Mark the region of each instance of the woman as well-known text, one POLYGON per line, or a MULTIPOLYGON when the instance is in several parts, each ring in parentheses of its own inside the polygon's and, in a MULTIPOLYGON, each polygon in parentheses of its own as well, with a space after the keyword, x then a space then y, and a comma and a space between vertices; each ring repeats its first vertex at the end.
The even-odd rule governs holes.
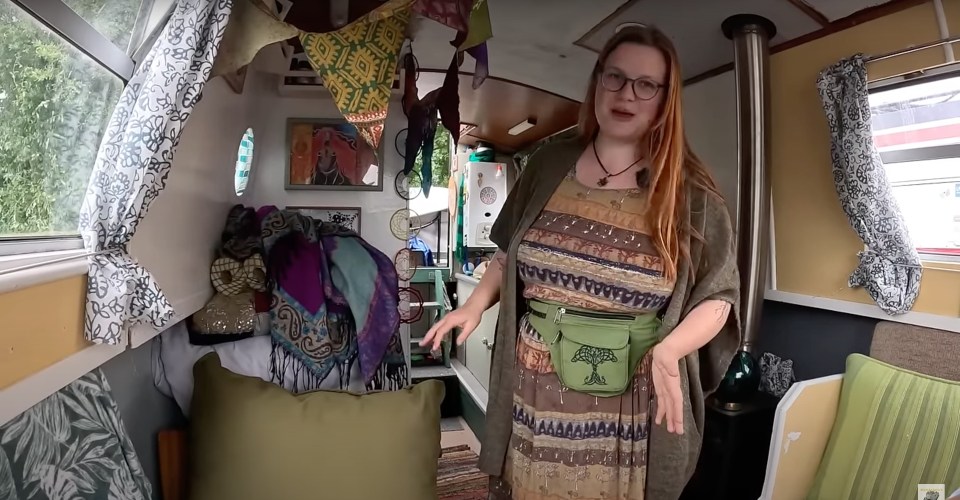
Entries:
POLYGON ((682 121, 680 71, 675 50, 665 34, 650 27, 628 27, 617 32, 600 54, 581 113, 578 141, 555 142, 536 151, 513 189, 490 235, 500 249, 469 300, 435 325, 421 344, 438 348, 447 331, 460 327, 459 344, 474 331, 484 310, 501 301, 480 467, 491 476, 491 497, 521 499, 677 499, 694 469, 700 448, 705 396, 716 388, 740 342, 737 315, 739 284, 734 243, 728 212, 707 169, 686 144, 682 121))

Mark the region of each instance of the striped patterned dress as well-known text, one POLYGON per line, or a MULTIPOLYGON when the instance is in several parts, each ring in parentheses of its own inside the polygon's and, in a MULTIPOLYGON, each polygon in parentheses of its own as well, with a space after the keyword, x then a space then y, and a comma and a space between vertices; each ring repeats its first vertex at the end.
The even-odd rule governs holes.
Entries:
MULTIPOLYGON (((521 320, 517 354, 518 361, 513 410, 513 429, 504 476, 497 490, 515 500, 592 499, 642 499, 644 495, 652 386, 649 354, 641 362, 628 389, 621 396, 601 398, 563 388, 551 365, 549 348, 525 318, 521 320)), ((640 191, 592 189, 581 184, 571 172, 559 187, 539 217, 525 235, 518 253, 519 272, 524 282, 524 296, 599 311, 639 314, 661 310, 672 294, 674 282, 662 277, 662 262, 652 244, 642 215, 645 201, 640 191)))

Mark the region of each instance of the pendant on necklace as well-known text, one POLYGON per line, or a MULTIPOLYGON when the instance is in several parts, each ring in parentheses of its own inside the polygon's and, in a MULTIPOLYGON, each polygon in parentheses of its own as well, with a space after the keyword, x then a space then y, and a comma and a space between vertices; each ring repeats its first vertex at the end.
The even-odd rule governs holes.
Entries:
POLYGON ((597 180, 597 184, 600 188, 601 187, 605 186, 608 182, 607 178, 609 177, 607 176, 605 176, 600 178, 597 180))

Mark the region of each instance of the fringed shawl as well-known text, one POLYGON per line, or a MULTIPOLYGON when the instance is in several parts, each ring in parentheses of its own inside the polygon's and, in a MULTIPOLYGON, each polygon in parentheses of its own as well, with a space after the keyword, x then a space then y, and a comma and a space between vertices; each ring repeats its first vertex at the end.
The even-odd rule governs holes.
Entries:
POLYGON ((341 378, 341 386, 346 385, 354 361, 359 359, 361 375, 369 390, 396 390, 406 385, 407 373, 399 334, 398 279, 392 261, 353 232, 339 226, 314 220, 297 212, 265 207, 258 212, 271 289, 271 334, 274 346, 270 375, 281 385, 289 364, 294 363, 295 392, 317 389, 336 367, 341 378))

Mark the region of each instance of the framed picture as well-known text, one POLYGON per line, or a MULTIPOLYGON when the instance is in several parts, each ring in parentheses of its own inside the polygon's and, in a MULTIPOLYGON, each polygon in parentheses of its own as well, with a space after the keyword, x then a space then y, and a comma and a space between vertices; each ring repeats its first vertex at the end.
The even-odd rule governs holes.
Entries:
POLYGON ((316 207, 288 206, 287 210, 296 211, 305 216, 318 220, 339 225, 347 228, 359 234, 361 227, 361 207, 316 207))
POLYGON ((287 145, 286 190, 356 190, 383 191, 383 170, 377 158, 382 158, 382 144, 379 152, 374 150, 362 137, 353 125, 342 119, 289 118, 287 122, 287 145))

